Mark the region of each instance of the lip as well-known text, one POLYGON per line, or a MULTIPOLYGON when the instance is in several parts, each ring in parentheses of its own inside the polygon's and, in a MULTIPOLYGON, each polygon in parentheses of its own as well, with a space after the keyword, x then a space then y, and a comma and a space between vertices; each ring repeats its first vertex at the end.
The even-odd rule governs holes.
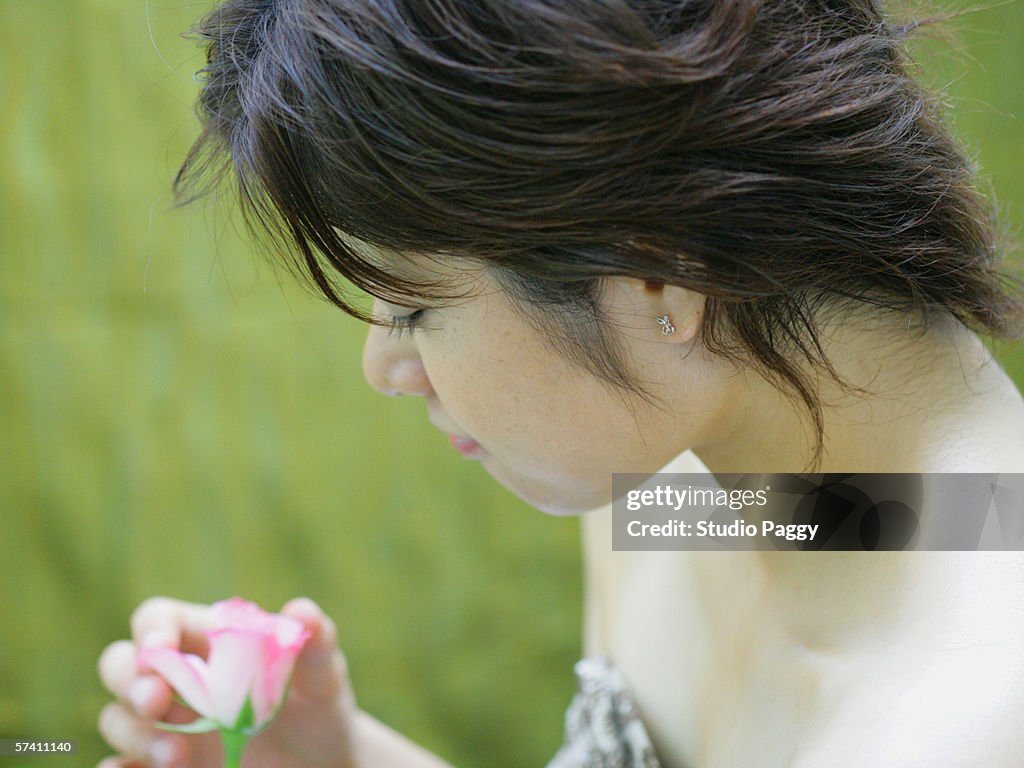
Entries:
POLYGON ((483 458, 485 451, 481 445, 471 438, 452 434, 448 435, 449 442, 464 458, 471 459, 478 459, 483 458))
POLYGON ((465 458, 477 460, 484 458, 487 452, 479 443, 472 438, 460 433, 454 426, 451 421, 433 408, 428 408, 428 419, 432 425, 441 432, 447 435, 450 445, 465 458))

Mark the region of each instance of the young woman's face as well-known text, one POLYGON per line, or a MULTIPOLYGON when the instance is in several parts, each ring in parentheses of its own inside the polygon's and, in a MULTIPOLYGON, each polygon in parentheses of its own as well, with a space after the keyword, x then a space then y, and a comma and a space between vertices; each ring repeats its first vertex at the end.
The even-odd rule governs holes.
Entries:
MULTIPOLYGON (((431 423, 448 436, 453 449, 468 458, 479 460, 491 475, 522 499, 546 512, 572 515, 610 502, 612 472, 655 472, 688 447, 701 431, 712 428, 704 397, 692 397, 682 404, 669 398, 657 409, 635 395, 610 386, 562 357, 513 306, 492 275, 474 271, 470 296, 441 308, 405 307, 377 300, 375 315, 393 319, 400 330, 370 326, 362 360, 367 381, 383 394, 423 396, 431 423)), ((615 332, 622 333, 635 371, 656 397, 664 394, 662 362, 676 376, 682 357, 679 345, 664 342, 655 316, 632 317, 628 297, 616 304, 615 290, 608 298, 620 320, 615 332)))

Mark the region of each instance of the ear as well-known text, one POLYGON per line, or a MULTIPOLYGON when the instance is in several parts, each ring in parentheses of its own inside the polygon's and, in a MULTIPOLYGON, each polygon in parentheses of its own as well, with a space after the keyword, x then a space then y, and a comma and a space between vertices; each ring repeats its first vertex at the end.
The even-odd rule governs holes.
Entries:
POLYGON ((686 343, 694 339, 700 329, 704 314, 706 299, 704 295, 687 289, 671 285, 657 284, 653 286, 648 281, 645 285, 648 291, 660 292, 662 305, 667 309, 660 317, 668 316, 669 321, 675 328, 675 333, 665 333, 666 340, 678 343, 686 343))
POLYGON ((696 337, 705 309, 705 296, 678 286, 670 286, 663 283, 616 277, 603 279, 601 304, 605 311, 634 338, 673 344, 684 344, 696 337))
POLYGON ((624 316, 628 316, 631 331, 642 338, 670 343, 684 344, 694 339, 698 332, 704 315, 705 299, 704 295, 687 289, 657 281, 623 277, 612 277, 605 280, 605 308, 624 316))

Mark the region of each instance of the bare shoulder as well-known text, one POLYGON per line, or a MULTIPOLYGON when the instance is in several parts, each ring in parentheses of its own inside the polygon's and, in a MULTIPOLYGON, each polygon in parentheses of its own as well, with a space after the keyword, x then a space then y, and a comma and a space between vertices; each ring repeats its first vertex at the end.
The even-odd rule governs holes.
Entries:
POLYGON ((880 765, 908 768, 942 765, 951 768, 985 765, 994 768, 1018 766, 1024 747, 1024 587, 1024 553, 914 553, 922 562, 923 587, 913 602, 914 615, 886 635, 885 642, 857 647, 833 664, 826 678, 836 692, 812 737, 802 743, 793 765, 802 768, 880 765))
POLYGON ((977 370, 969 383, 967 396, 960 397, 958 404, 950 404, 943 416, 934 423, 938 427, 931 435, 932 441, 928 471, 943 472, 1024 472, 1024 398, 1013 379, 989 356, 977 370))
POLYGON ((973 768, 982 764, 990 768, 1018 768, 1024 747, 1024 667, 1021 650, 1001 643, 984 648, 951 649, 943 653, 920 654, 900 669, 892 669, 888 684, 865 686, 846 697, 837 712, 816 732, 812 741, 803 745, 793 763, 796 768, 886 766, 897 768, 973 768))

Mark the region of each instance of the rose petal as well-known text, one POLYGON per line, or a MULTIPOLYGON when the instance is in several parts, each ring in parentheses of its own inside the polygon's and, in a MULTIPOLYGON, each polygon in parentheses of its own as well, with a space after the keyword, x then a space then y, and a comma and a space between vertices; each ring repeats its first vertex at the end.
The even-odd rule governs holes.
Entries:
POLYGON ((301 623, 288 618, 277 616, 277 633, 268 638, 265 663, 261 674, 253 691, 253 703, 257 724, 273 717, 283 699, 297 658, 310 634, 301 623))
POLYGON ((266 634, 242 628, 225 628, 209 632, 211 647, 208 663, 209 669, 208 679, 211 699, 216 718, 230 727, 234 726, 247 696, 251 693, 265 665, 266 634))
POLYGON ((200 657, 168 648, 142 648, 138 655, 138 663, 146 665, 159 674, 167 683, 171 685, 191 708, 204 717, 213 717, 213 707, 208 684, 208 672, 206 664, 200 657))
POLYGON ((238 597, 233 598, 215 603, 211 607, 212 620, 215 628, 233 628, 252 629, 264 632, 270 631, 269 615, 255 604, 238 597))

